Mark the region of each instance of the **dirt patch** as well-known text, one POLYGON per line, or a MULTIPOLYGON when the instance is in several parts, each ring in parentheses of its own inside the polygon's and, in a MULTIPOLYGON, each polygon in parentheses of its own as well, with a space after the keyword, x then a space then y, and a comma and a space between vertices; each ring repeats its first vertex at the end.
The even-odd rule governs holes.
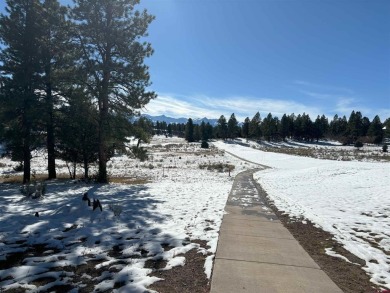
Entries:
MULTIPOLYGON (((204 265, 206 256, 201 253, 199 253, 197 249, 193 249, 183 255, 186 261, 184 266, 175 267, 170 270, 161 270, 165 265, 163 260, 151 261, 147 263, 147 267, 154 269, 154 272, 150 275, 163 279, 151 285, 149 288, 160 293, 208 293, 210 290, 210 281, 204 272, 204 265)), ((195 241, 203 247, 206 246, 204 241, 195 241)))

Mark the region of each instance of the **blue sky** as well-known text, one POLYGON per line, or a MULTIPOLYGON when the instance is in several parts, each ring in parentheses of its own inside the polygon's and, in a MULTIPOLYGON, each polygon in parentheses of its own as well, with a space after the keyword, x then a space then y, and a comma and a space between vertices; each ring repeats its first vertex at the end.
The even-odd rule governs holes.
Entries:
POLYGON ((145 107, 145 112, 154 115, 164 114, 175 117, 199 117, 218 118, 221 114, 228 116, 234 112, 239 119, 251 118, 258 110, 263 118, 270 112, 278 116, 288 113, 309 113, 313 120, 319 114, 324 114, 330 118, 336 114, 349 116, 351 110, 358 110, 371 119, 378 113, 383 121, 390 116, 390 1, 386 0, 167 0, 141 0, 143 6, 157 18, 150 27, 148 38, 156 52, 146 62, 150 67, 153 90, 160 96, 145 107))

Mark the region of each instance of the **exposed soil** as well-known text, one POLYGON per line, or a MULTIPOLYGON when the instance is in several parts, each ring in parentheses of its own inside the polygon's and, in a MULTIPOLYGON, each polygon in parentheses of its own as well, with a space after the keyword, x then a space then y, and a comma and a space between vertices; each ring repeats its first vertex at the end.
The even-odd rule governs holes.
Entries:
MULTIPOLYGON (((206 256, 196 250, 198 249, 193 249, 183 255, 186 259, 184 266, 175 267, 170 270, 161 270, 161 268, 165 267, 165 261, 156 261, 147 263, 147 266, 154 269, 154 272, 150 275, 164 279, 154 283, 148 288, 163 293, 208 293, 210 290, 210 280, 208 280, 204 272, 204 265, 206 256)), ((205 246, 205 241, 197 241, 201 246, 205 246)))

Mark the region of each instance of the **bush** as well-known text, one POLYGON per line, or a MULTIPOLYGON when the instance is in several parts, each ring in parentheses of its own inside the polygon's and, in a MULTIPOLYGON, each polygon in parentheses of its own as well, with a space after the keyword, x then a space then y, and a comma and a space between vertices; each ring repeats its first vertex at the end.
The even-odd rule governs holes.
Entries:
POLYGON ((131 150, 133 155, 142 162, 148 159, 148 157, 147 150, 141 147, 137 148, 138 147, 132 147, 131 150))
POLYGON ((363 143, 360 141, 356 141, 354 145, 354 147, 356 147, 358 149, 362 147, 363 147, 363 143))
POLYGON ((387 152, 388 150, 388 146, 386 143, 385 146, 384 144, 382 148, 383 152, 387 152))
POLYGON ((220 172, 225 172, 234 170, 235 166, 233 165, 221 163, 211 163, 207 164, 200 164, 199 167, 201 169, 206 169, 210 171, 214 171, 213 170, 220 172))
POLYGON ((202 141, 201 145, 201 149, 202 148, 208 149, 209 147, 209 145, 207 141, 202 141))

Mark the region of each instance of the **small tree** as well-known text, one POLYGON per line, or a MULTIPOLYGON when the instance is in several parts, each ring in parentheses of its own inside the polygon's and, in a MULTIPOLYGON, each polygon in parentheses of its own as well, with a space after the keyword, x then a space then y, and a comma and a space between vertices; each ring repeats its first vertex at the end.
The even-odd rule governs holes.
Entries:
POLYGON ((383 152, 387 152, 388 150, 388 146, 386 143, 385 146, 384 144, 382 148, 383 152))

